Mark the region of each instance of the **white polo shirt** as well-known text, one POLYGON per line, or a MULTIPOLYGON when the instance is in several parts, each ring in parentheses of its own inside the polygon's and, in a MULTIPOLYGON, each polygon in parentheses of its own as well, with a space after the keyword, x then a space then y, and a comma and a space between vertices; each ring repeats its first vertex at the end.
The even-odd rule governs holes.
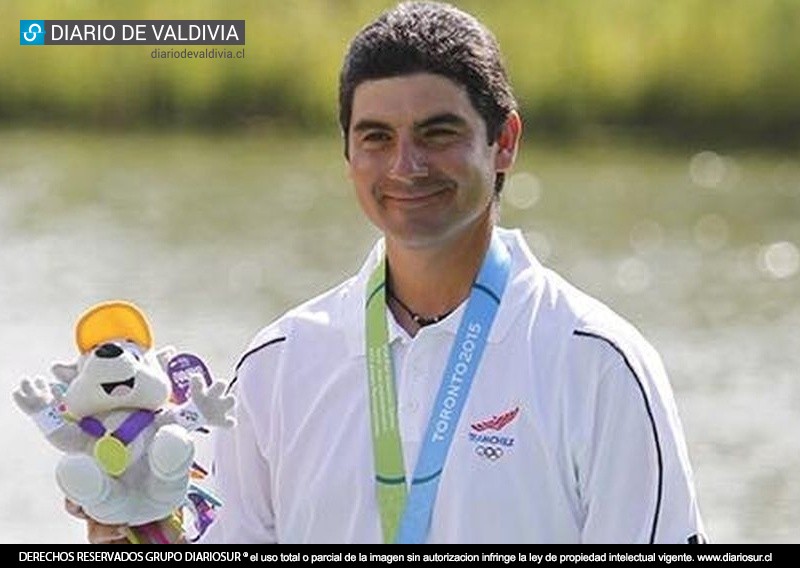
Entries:
MULTIPOLYGON (((536 261, 519 232, 497 229, 512 256, 511 274, 442 473, 428 538, 429 543, 684 543, 702 530, 684 438, 669 384, 659 356, 631 325, 536 261)), ((375 485, 365 353, 365 288, 371 271, 384 253, 379 240, 356 277, 290 311, 258 334, 236 369, 237 428, 218 432, 215 466, 218 487, 225 504, 204 542, 379 543, 382 537, 375 485)), ((389 331, 395 370, 400 430, 407 480, 411 478, 446 362, 465 304, 439 323, 422 328, 413 339, 389 316, 389 331)))

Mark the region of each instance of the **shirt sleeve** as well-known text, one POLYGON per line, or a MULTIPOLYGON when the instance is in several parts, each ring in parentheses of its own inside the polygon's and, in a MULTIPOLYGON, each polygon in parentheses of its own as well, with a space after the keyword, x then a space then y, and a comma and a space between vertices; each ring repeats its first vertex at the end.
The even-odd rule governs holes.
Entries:
POLYGON ((590 407, 585 449, 579 462, 579 488, 585 512, 582 541, 588 543, 686 543, 704 539, 684 437, 671 389, 660 359, 652 348, 623 350, 614 342, 598 337, 603 341, 599 375, 590 407))
POLYGON ((215 486, 223 504, 216 519, 199 542, 213 544, 258 543, 276 543, 277 539, 272 501, 272 479, 270 465, 265 452, 265 441, 269 427, 269 386, 273 381, 277 357, 275 353, 260 352, 242 360, 231 388, 236 397, 236 425, 226 430, 220 429, 216 431, 214 459, 214 474, 215 486))

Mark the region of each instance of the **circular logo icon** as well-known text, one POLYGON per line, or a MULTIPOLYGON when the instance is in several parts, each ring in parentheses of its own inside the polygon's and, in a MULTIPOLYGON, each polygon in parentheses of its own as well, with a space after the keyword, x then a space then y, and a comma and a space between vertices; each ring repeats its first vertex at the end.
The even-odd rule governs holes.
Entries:
POLYGON ((27 31, 23 33, 24 37, 26 41, 30 42, 34 41, 39 33, 43 31, 41 27, 38 23, 33 23, 29 26, 27 31))
POLYGON ((44 45, 44 37, 46 33, 44 20, 20 20, 20 45, 44 45))

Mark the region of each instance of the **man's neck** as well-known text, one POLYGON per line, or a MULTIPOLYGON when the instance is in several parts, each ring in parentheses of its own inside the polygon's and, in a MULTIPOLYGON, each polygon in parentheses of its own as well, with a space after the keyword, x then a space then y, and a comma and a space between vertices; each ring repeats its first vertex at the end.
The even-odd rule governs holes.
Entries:
POLYGON ((389 294, 387 301, 399 324, 413 337, 421 326, 413 320, 408 310, 425 319, 432 319, 452 311, 468 297, 489 245, 493 224, 490 211, 485 217, 442 246, 426 248, 409 248, 388 239, 386 245, 389 270, 389 294))

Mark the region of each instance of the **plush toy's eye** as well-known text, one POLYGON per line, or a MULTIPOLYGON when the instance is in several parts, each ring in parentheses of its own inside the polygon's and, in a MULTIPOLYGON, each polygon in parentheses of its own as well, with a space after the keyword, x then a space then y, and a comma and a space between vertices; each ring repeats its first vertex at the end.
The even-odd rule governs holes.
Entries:
POLYGON ((141 360, 139 353, 140 349, 138 344, 134 341, 126 338, 125 342, 130 345, 128 351, 134 356, 137 361, 141 360))

